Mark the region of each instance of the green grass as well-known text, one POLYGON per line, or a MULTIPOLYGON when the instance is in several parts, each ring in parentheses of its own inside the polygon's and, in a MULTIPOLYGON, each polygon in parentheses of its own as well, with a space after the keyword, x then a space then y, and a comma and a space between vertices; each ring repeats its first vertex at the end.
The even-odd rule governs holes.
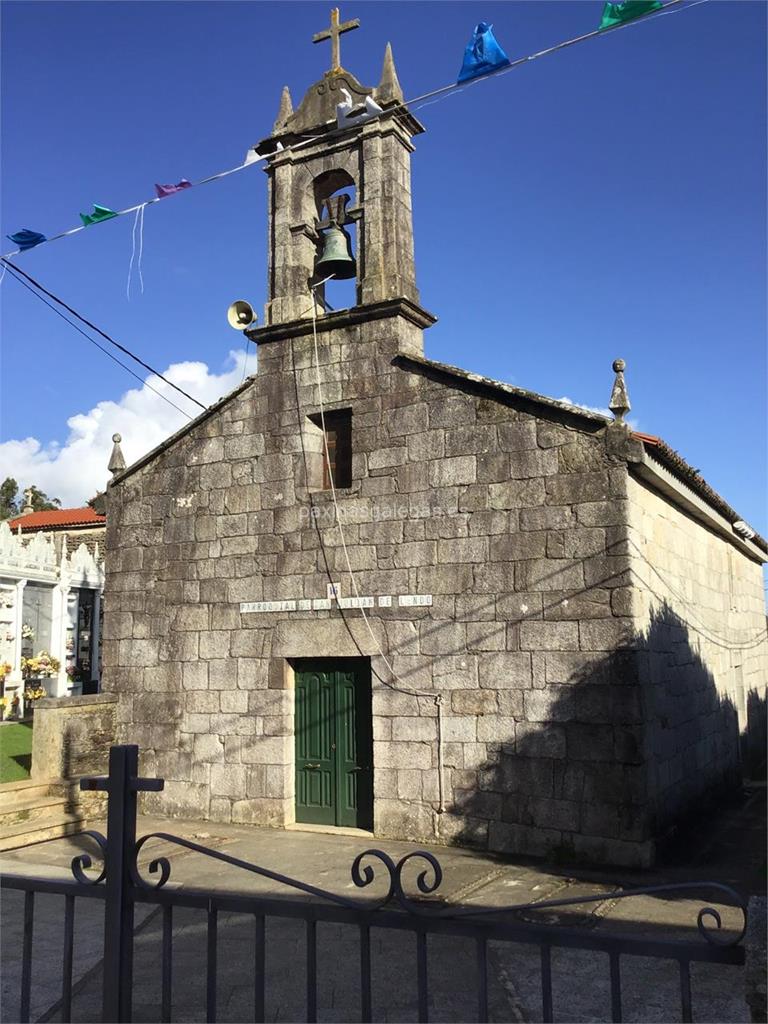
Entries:
POLYGON ((0 725, 0 784, 19 781, 29 778, 30 774, 32 741, 32 723, 9 723, 0 725))

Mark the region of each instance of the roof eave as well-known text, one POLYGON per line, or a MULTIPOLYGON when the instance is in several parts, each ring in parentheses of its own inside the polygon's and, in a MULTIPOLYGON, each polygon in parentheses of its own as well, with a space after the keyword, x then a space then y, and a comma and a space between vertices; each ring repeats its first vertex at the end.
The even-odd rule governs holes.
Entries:
POLYGON ((149 462, 170 448, 178 441, 225 406, 250 386, 255 378, 255 375, 249 375, 236 387, 230 392, 213 403, 197 416, 144 455, 128 466, 122 471, 114 476, 108 484, 108 492, 116 485, 121 483, 149 462))
POLYGON ((494 395, 496 397, 514 398, 551 411, 557 411, 582 420, 589 424, 592 429, 606 427, 611 421, 609 417, 582 407, 541 395, 535 392, 479 375, 454 366, 411 354, 402 354, 395 357, 394 364, 409 368, 417 368, 427 371, 440 378, 449 379, 454 386, 458 383, 470 388, 494 395))
POLYGON ((764 563, 768 558, 768 541, 757 532, 752 538, 744 538, 734 531, 733 524, 743 519, 707 481, 661 438, 634 431, 634 436, 642 442, 648 465, 655 463, 663 467, 686 491, 693 493, 710 508, 719 522, 728 524, 727 535, 753 557, 759 557, 764 563))

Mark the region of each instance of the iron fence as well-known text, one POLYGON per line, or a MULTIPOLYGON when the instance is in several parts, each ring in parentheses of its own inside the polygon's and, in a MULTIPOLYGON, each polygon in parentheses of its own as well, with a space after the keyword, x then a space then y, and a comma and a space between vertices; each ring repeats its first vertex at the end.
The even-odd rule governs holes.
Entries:
POLYGON ((171 1022, 174 948, 174 911, 186 907, 206 914, 205 1013, 209 1023, 217 1020, 219 915, 232 912, 252 917, 254 945, 252 972, 254 1021, 265 1021, 267 1001, 266 981, 267 921, 273 918, 304 921, 305 936, 306 1022, 316 1022, 323 1008, 318 1005, 318 923, 346 924, 357 930, 359 955, 359 1021, 373 1020, 371 931, 379 928, 414 934, 416 953, 415 973, 419 1022, 429 1020, 430 992, 427 945, 431 936, 455 936, 475 941, 475 976, 461 981, 475 986, 478 1021, 489 1020, 489 943, 516 943, 539 948, 542 1020, 554 1021, 552 962, 553 949, 576 949, 605 954, 609 961, 611 1021, 622 1021, 622 956, 654 957, 678 964, 681 1020, 692 1022, 691 963, 743 966, 747 911, 745 901, 729 887, 716 883, 692 882, 499 907, 457 906, 428 899, 438 891, 444 873, 436 856, 426 851, 413 851, 396 861, 383 851, 371 848, 356 856, 351 866, 351 879, 360 890, 383 878, 387 892, 366 904, 168 833, 156 832, 136 838, 137 793, 163 789, 163 781, 138 777, 138 746, 111 747, 108 776, 80 780, 83 790, 106 790, 108 797, 107 836, 87 831, 100 850, 104 863, 96 876, 85 873, 94 866, 90 856, 82 853, 72 859, 73 882, 5 874, 1 886, 24 893, 22 962, 19 1021, 29 1022, 33 976, 34 907, 36 894, 57 894, 64 897, 64 926, 60 1020, 69 1021, 72 1015, 75 900, 92 898, 104 902, 105 930, 101 980, 103 1022, 132 1021, 135 906, 147 904, 160 908, 162 918, 158 1020, 171 1022), (703 905, 697 912, 698 940, 652 939, 521 921, 519 914, 642 896, 693 893, 704 888, 717 893, 742 912, 742 926, 737 934, 726 934, 718 909, 703 905), (291 902, 274 897, 166 887, 173 870, 168 856, 159 856, 149 861, 147 878, 139 869, 139 854, 153 838, 281 884, 304 898, 291 902), (406 892, 402 875, 407 865, 419 867, 413 896, 406 892))

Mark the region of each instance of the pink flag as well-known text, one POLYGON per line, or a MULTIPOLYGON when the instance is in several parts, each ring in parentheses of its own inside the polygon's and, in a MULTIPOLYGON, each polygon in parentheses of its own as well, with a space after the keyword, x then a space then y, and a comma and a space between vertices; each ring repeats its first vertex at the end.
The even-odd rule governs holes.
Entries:
POLYGON ((158 198, 163 198, 179 192, 187 188, 191 187, 191 182, 186 179, 181 179, 178 184, 167 184, 165 185, 155 184, 156 193, 158 198))

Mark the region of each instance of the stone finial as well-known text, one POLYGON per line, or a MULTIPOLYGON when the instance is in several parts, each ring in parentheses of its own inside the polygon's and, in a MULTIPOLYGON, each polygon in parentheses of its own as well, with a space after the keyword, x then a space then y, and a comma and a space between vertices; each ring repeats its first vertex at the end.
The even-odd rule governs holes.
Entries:
POLYGON ((24 504, 21 511, 24 516, 35 511, 32 502, 33 490, 29 487, 23 491, 24 497, 24 504))
POLYGON ((609 402, 609 408, 614 415, 614 422, 624 425, 624 415, 631 410, 631 406, 627 389, 624 377, 624 371, 626 367, 626 362, 622 359, 615 359, 612 365, 613 369, 616 374, 609 402))
POLYGON ((293 106, 289 88, 287 85, 283 87, 278 114, 273 126, 273 132, 276 133, 285 127, 287 120, 293 115, 293 106))
POLYGON ((388 41, 385 51, 381 79, 376 91, 376 97, 381 102, 389 102, 394 101, 402 103, 404 99, 403 91, 399 82, 394 62, 391 44, 388 41))
POLYGON ((108 470, 113 477, 126 468, 126 462, 120 446, 122 438, 118 432, 112 435, 113 447, 108 465, 108 470))

